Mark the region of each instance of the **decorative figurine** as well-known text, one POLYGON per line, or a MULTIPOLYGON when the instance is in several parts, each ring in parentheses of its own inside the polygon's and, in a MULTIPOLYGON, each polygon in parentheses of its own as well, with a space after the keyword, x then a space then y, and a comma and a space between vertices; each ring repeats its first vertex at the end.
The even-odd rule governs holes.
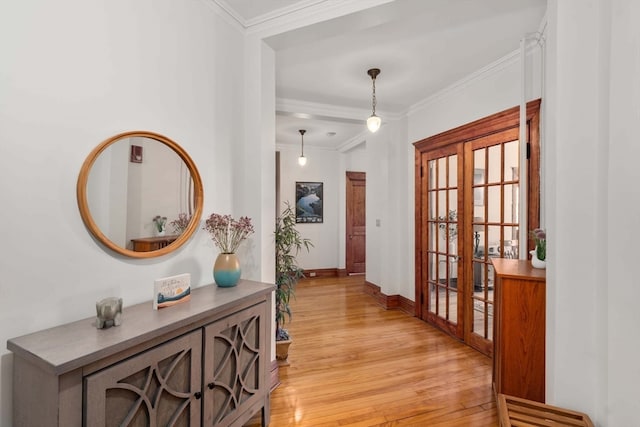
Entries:
POLYGON ((123 302, 122 298, 110 297, 97 302, 96 305, 97 316, 96 321, 96 327, 99 329, 103 329, 112 326, 119 326, 121 323, 121 318, 123 302))

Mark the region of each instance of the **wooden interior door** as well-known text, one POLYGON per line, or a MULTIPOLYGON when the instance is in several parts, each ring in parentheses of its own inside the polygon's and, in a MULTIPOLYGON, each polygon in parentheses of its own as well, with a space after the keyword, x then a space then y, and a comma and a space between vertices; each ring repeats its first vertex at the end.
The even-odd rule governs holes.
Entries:
POLYGON ((346 172, 346 266, 347 274, 354 274, 365 273, 366 269, 366 173, 362 172, 346 172))
POLYGON ((470 308, 465 314, 465 342, 487 355, 493 354, 495 273, 491 259, 496 258, 519 258, 519 184, 520 152, 519 129, 513 128, 497 132, 491 135, 476 139, 465 144, 465 169, 469 181, 467 186, 472 188, 472 203, 467 204, 473 209, 468 213, 473 244, 467 256, 471 261, 471 270, 469 275, 472 279, 466 297, 465 305, 470 308))
POLYGON ((539 226, 539 100, 527 104, 527 143, 521 144, 519 140, 519 108, 516 107, 415 143, 416 149, 416 239, 416 315, 488 355, 493 354, 494 273, 491 259, 496 257, 517 258, 522 251, 528 252, 532 247, 533 241, 518 242, 520 215, 518 202, 520 197, 527 197, 527 222, 530 230, 539 226), (521 167, 525 168, 529 185, 527 194, 520 194, 519 172, 521 167), (520 150, 526 150, 528 160, 524 166, 520 164, 520 150))
POLYGON ((422 265, 420 317, 448 332, 458 338, 463 339, 463 302, 460 285, 464 283, 464 271, 461 267, 461 230, 464 204, 462 198, 463 144, 455 144, 428 152, 423 155, 420 170, 423 191, 420 196, 420 209, 423 214, 425 228, 422 233, 422 265))

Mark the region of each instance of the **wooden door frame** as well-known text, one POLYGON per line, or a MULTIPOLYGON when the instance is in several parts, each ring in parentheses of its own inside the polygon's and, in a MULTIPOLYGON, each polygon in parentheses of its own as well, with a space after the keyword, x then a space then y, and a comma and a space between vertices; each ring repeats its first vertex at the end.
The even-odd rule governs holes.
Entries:
MULTIPOLYGON (((415 249, 414 255, 415 277, 415 315, 421 319, 422 303, 426 297, 423 293, 423 281, 422 247, 424 228, 425 223, 422 217, 422 197, 427 194, 427 189, 422 187, 422 177, 425 172, 422 167, 422 154, 453 144, 470 142, 475 139, 506 130, 519 127, 520 117, 520 108, 516 106, 498 113, 421 140, 414 143, 415 151, 414 167, 415 185, 414 213, 415 217, 415 233, 414 237, 415 249)), ((540 166, 540 152, 539 133, 540 109, 541 99, 527 102, 526 120, 527 124, 527 145, 529 152, 528 172, 527 211, 528 225, 530 229, 539 228, 540 208, 540 192, 539 179, 535 180, 529 179, 533 176, 539 176, 540 166)), ((520 247, 520 251, 524 250, 528 253, 534 246, 532 239, 527 239, 526 248, 520 247)), ((469 235, 471 224, 462 224, 462 236, 469 235)))

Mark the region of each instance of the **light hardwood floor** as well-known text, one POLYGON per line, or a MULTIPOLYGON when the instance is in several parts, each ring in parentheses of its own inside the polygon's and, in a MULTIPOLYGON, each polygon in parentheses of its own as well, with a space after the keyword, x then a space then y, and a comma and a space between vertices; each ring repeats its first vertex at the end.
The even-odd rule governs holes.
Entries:
MULTIPOLYGON (((273 392, 271 398, 271 426, 481 426, 498 426, 494 396, 491 386, 491 359, 464 345, 416 318, 397 310, 385 310, 363 292, 364 276, 353 276, 346 278, 308 279, 300 283, 296 290, 297 299, 292 303, 293 321, 287 325, 293 337, 289 358, 290 366, 280 368, 280 384, 273 392)), ((259 426, 259 418, 254 418, 247 426, 259 426)))

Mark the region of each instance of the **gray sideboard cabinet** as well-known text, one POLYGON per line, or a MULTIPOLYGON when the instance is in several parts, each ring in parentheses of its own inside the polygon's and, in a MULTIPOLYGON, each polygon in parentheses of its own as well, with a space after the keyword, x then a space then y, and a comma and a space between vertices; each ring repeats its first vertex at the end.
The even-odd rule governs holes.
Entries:
POLYGON ((14 353, 13 388, 13 426, 198 426, 241 426, 261 410, 263 427, 269 424, 269 407, 272 295, 274 285, 242 280, 235 288, 222 288, 212 285, 192 289, 191 301, 154 311, 150 302, 124 308, 121 326, 100 330, 95 328, 95 317, 10 339, 6 347, 14 353))

